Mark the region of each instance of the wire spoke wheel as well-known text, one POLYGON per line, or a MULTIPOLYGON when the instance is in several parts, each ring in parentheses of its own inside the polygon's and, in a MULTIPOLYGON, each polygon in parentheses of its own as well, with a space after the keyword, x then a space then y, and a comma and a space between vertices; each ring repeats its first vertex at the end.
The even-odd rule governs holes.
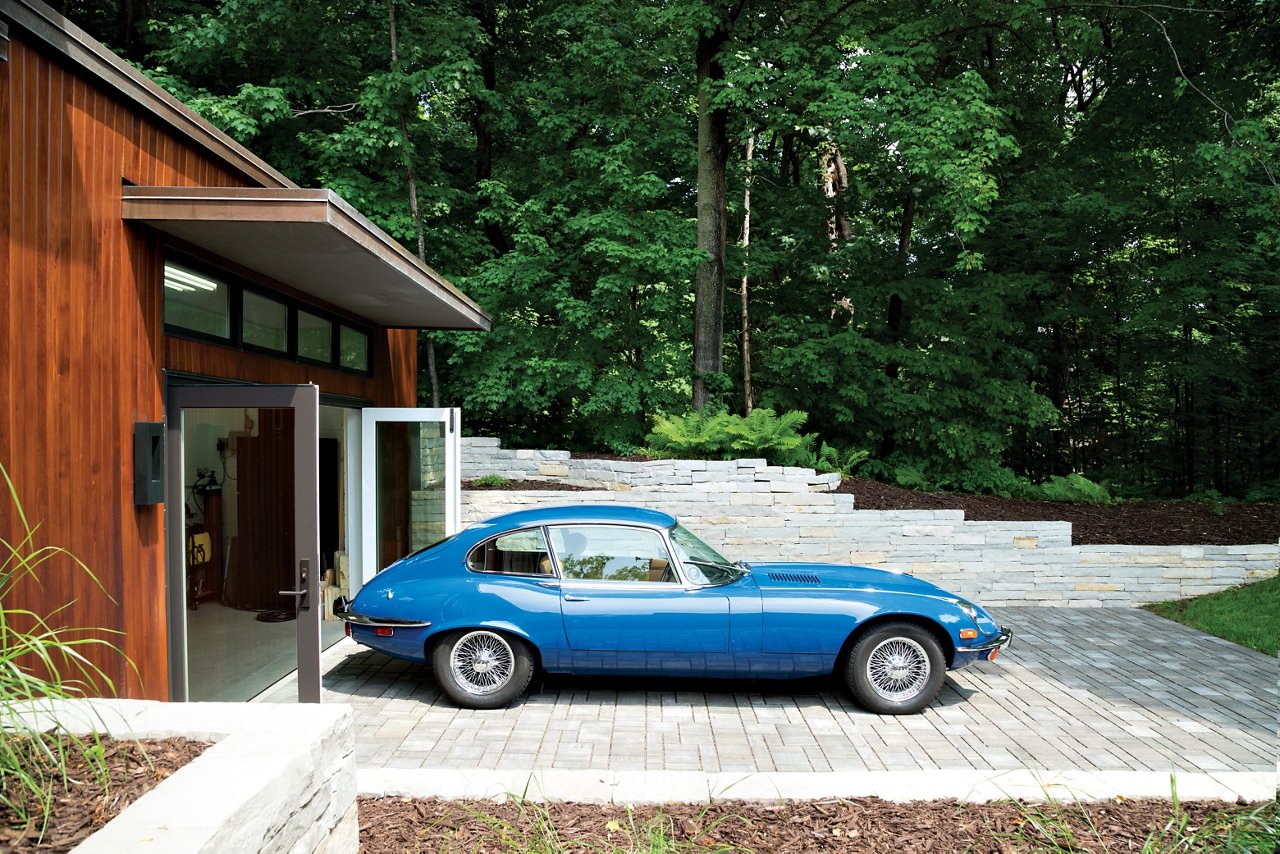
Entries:
POLYGON ((459 638, 453 646, 449 656, 449 665, 451 674, 461 688, 476 695, 488 695, 500 690, 510 682, 515 671, 515 654, 510 644, 499 634, 487 631, 473 631, 459 638))
POLYGON ((910 638, 898 636, 886 639, 874 647, 867 658, 866 667, 867 681, 875 693, 887 700, 898 702, 909 700, 917 696, 929 682, 932 668, 928 654, 920 644, 910 638))

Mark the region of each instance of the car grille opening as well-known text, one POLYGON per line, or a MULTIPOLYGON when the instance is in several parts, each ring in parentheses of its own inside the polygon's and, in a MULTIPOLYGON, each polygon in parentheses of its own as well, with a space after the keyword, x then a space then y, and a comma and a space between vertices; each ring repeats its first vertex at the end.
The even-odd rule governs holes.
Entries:
POLYGON ((786 572, 768 572, 767 577, 774 581, 803 584, 821 585, 822 581, 818 576, 810 574, 786 572))

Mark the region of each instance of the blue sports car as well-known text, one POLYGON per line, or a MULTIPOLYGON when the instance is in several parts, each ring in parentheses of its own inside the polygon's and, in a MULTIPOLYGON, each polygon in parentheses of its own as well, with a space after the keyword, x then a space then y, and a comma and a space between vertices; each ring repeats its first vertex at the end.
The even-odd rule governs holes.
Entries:
POLYGON ((339 598, 333 609, 356 642, 396 657, 431 664, 442 689, 461 706, 479 709, 503 707, 525 692, 536 668, 562 673, 769 678, 793 678, 833 673, 845 682, 861 705, 878 714, 909 714, 925 708, 938 694, 946 671, 994 657, 1012 638, 984 609, 910 575, 853 566, 799 563, 740 563, 724 557, 664 512, 620 506, 572 506, 528 510, 495 517, 396 562, 367 583, 350 602, 339 598))

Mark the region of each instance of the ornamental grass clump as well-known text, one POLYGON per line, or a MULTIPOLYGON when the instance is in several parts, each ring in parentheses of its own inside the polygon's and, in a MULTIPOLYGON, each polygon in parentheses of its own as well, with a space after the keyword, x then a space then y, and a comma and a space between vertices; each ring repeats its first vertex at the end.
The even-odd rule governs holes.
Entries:
POLYGON ((6 825, 43 838, 55 792, 73 784, 66 770, 73 756, 84 757, 100 785, 107 779, 99 737, 75 735, 55 721, 56 701, 86 696, 87 691, 114 693, 112 681, 85 653, 96 646, 123 653, 97 630, 59 627, 56 619, 74 603, 68 602, 45 615, 12 606, 15 588, 22 583, 42 586, 41 576, 60 569, 84 574, 110 599, 99 581, 84 563, 61 547, 37 544, 38 526, 28 521, 9 473, 0 465, 4 488, 0 501, 15 524, 0 534, 0 810, 6 825))

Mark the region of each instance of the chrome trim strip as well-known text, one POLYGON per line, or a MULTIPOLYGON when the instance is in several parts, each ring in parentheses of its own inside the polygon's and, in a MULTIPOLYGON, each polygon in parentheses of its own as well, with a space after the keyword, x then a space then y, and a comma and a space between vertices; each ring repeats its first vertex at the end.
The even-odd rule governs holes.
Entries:
POLYGON ((334 616, 340 620, 350 623, 363 626, 396 628, 427 627, 431 626, 432 622, 389 618, 373 618, 347 610, 339 612, 335 609, 334 616))
POLYGON ((1000 633, 990 640, 976 645, 964 647, 957 647, 956 653, 985 652, 995 648, 1006 648, 1011 642, 1013 633, 1012 630, 1002 627, 1000 633))

